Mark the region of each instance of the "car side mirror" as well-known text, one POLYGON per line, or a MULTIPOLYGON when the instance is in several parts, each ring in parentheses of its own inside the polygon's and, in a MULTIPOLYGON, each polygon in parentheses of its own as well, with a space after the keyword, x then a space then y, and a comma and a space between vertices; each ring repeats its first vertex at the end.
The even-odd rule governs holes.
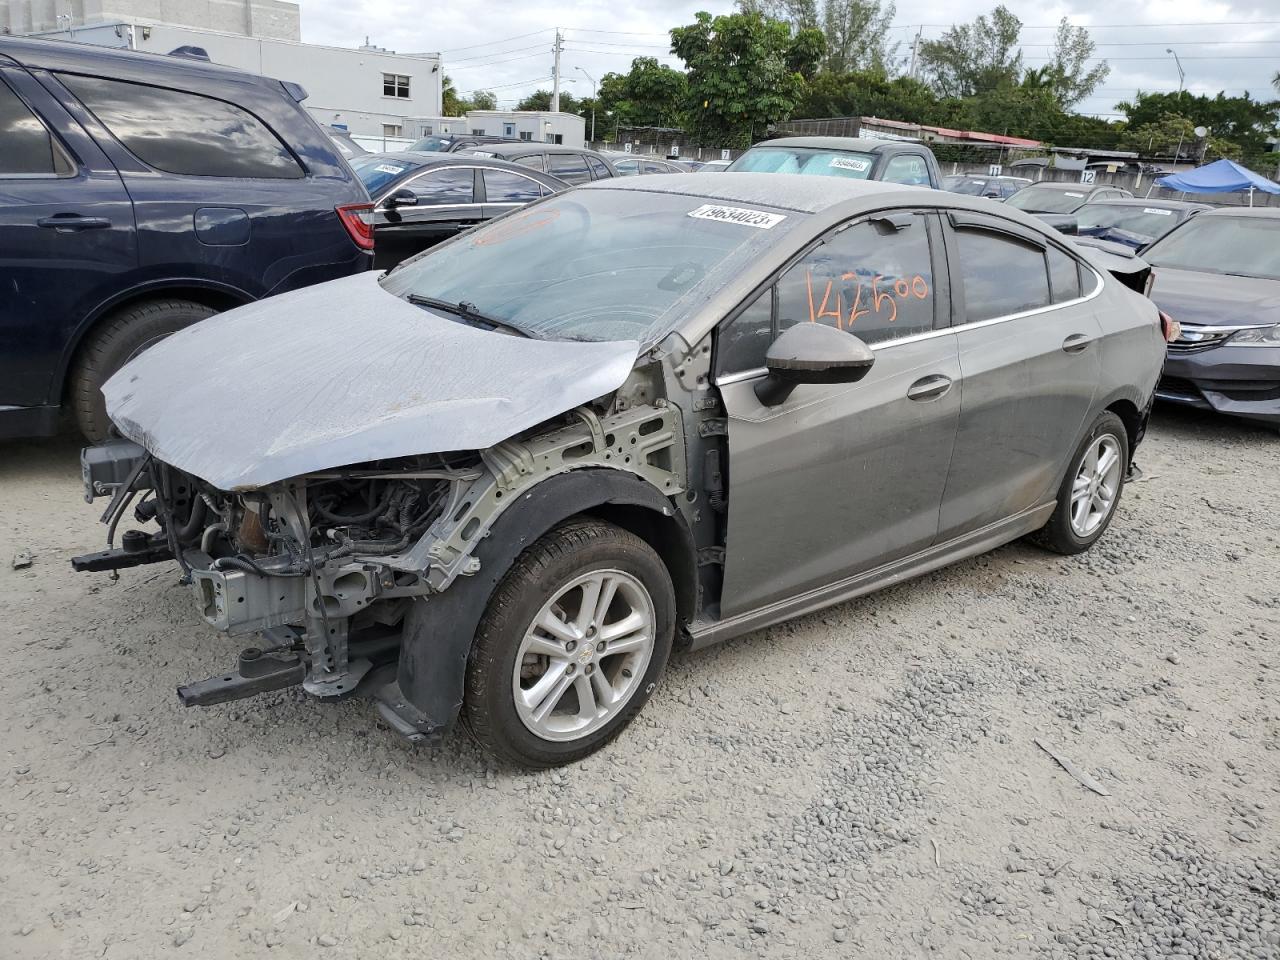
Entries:
POLYGON ((401 188, 392 193, 387 199, 386 204, 388 208, 394 208, 402 206, 413 206, 418 204, 418 198, 412 191, 406 188, 401 188))
POLYGON ((862 379, 874 363, 874 354, 862 340, 853 334, 824 324, 802 322, 789 327, 769 347, 764 360, 769 376, 755 386, 757 399, 766 407, 782 404, 798 385, 852 383, 862 379))

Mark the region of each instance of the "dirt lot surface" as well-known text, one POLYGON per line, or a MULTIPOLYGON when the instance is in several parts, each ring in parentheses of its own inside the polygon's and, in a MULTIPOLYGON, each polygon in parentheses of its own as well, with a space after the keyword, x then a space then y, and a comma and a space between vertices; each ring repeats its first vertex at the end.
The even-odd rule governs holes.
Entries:
POLYGON ((1280 437, 1236 423, 1180 411, 1160 411, 1138 459, 1147 477, 1127 489, 1111 531, 1089 555, 1064 560, 1021 543, 880 594, 696 654, 678 655, 644 714, 609 749, 570 769, 533 775, 492 766, 461 734, 433 746, 411 747, 389 732, 363 700, 325 705, 290 692, 208 709, 182 709, 173 688, 228 666, 240 645, 198 625, 191 598, 170 567, 145 567, 120 576, 72 574, 67 559, 102 544, 101 510, 82 503, 74 440, 0 444, 0 647, 5 663, 0 715, 0 958, 300 957, 870 957, 1280 958, 1280 437), (1109 793, 1092 793, 1036 744, 1037 737, 1109 793), (27 548, 32 566, 12 570, 10 558, 27 548))

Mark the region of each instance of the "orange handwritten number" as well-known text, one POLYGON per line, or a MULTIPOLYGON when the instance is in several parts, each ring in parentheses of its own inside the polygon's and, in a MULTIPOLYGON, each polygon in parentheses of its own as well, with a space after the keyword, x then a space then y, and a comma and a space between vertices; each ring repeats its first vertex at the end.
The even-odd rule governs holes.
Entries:
POLYGON ((883 305, 886 301, 892 309, 892 314, 887 321, 891 323, 896 320, 897 314, 897 307, 896 302, 891 294, 881 291, 878 285, 883 276, 875 275, 872 285, 874 309, 877 314, 880 312, 883 305))

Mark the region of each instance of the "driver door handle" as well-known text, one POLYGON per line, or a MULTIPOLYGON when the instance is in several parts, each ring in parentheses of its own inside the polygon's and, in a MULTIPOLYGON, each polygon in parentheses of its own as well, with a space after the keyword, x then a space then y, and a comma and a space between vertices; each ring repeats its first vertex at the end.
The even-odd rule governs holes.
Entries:
POLYGON ((1069 353, 1079 353, 1085 350, 1092 341, 1093 338, 1085 334, 1072 334, 1065 339, 1062 344, 1062 351, 1069 353))
POLYGON ((927 402, 938 399, 945 395, 951 388, 953 381, 944 375, 936 374, 924 377, 914 382, 907 390, 908 399, 921 402, 927 402))
POLYGON ((91 217, 72 214, 58 214, 53 216, 41 218, 36 221, 37 226, 44 228, 52 228, 59 232, 73 232, 91 229, 102 229, 111 227, 110 219, 100 217, 91 217))

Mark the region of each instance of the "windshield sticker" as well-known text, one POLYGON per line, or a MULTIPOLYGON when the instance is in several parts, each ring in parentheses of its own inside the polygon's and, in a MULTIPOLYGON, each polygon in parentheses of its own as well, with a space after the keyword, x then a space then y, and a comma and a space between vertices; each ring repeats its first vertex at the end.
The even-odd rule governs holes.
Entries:
POLYGON ((1080 193, 1067 191, 1063 194, 1068 197, 1082 199, 1084 198, 1084 194, 1080 193))
POLYGON ((711 204, 705 204, 691 211, 686 215, 696 218, 735 223, 763 229, 770 229, 786 218, 785 215, 769 213, 764 211, 711 204))
POLYGON ((376 165, 374 169, 378 172, 394 175, 402 173, 406 168, 403 166, 384 163, 376 165))
POLYGON ((828 166, 832 168, 850 170, 861 173, 865 172, 870 169, 871 165, 869 161, 857 158, 849 157, 833 157, 829 162, 828 166))
POLYGON ((482 158, 492 158, 496 156, 492 152, 475 150, 470 152, 470 155, 482 158))
POLYGON ((1173 210, 1155 208, 1150 208, 1144 207, 1143 212, 1147 214, 1154 214, 1164 216, 1173 216, 1173 210))

